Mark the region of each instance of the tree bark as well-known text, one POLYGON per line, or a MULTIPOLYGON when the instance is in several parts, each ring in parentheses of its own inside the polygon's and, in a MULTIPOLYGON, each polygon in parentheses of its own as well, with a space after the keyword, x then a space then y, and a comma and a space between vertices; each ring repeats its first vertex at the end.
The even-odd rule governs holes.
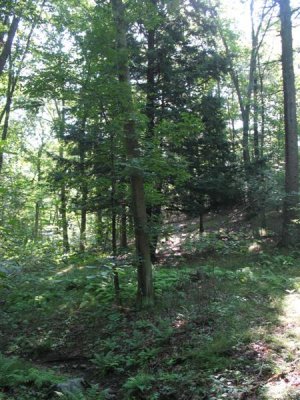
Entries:
POLYGON ((243 135, 242 139, 243 157, 246 179, 248 178, 249 172, 249 165, 251 161, 249 147, 249 128, 251 104, 254 87, 255 76, 257 68, 258 53, 266 33, 271 23, 272 12, 272 7, 268 7, 265 1, 257 28, 254 27, 254 0, 251 0, 250 6, 252 37, 252 43, 249 64, 249 72, 247 82, 246 94, 243 95, 241 88, 239 79, 234 67, 229 46, 221 27, 219 25, 219 30, 226 53, 230 61, 230 75, 237 94, 241 114, 243 125, 243 135), (265 28, 263 29, 263 23, 268 15, 268 19, 265 28))
POLYGON ((253 93, 254 97, 253 106, 253 130, 254 150, 254 157, 255 161, 258 161, 260 157, 259 146, 259 140, 258 119, 259 112, 258 103, 258 82, 257 77, 255 77, 254 82, 254 86, 253 93))
MULTIPOLYGON (((148 129, 147 136, 152 139, 154 135, 155 121, 155 101, 156 97, 155 86, 155 58, 156 60, 155 53, 155 29, 149 29, 147 39, 147 78, 146 109, 146 114, 148 121, 148 129)), ((156 0, 151 0, 151 3, 156 7, 156 0)))
POLYGON ((264 155, 265 129, 265 119, 266 106, 265 102, 264 83, 264 75, 261 67, 260 60, 258 60, 258 65, 259 85, 260 106, 261 108, 261 123, 260 136, 259 143, 260 153, 261 159, 264 155))
MULTIPOLYGON (((61 180, 60 191, 60 211, 62 227, 63 245, 64 252, 67 253, 70 251, 69 239, 68 234, 68 229, 67 208, 67 204, 66 187, 65 182, 63 176, 61 180)), ((61 144, 59 151, 59 155, 61 160, 63 159, 63 148, 61 144)))
POLYGON ((290 0, 279 0, 281 28, 282 54, 282 68, 283 80, 284 102, 285 147, 285 195, 283 207, 283 218, 282 241, 282 245, 288 245, 295 241, 295 232, 293 232, 293 222, 298 216, 297 208, 299 199, 298 193, 299 189, 298 149, 297 119, 296 108, 296 102, 295 79, 293 61, 293 51, 292 30, 290 0))
MULTIPOLYGON (((33 236, 35 241, 37 241, 39 237, 40 227, 40 217, 41 199, 40 201, 39 197, 35 203, 35 215, 34 228, 34 232, 33 236)), ((38 150, 37 159, 37 184, 38 186, 41 180, 41 159, 43 151, 44 146, 43 142, 38 150)), ((40 195, 38 191, 38 196, 40 195)))
POLYGON ((102 211, 103 210, 99 209, 98 210, 96 213, 96 242, 98 247, 100 247, 102 245, 103 239, 102 241, 103 235, 103 226, 102 215, 102 211))
MULTIPOLYGON (((79 143, 79 155, 80 159, 79 164, 81 184, 81 216, 80 229, 79 248, 80 252, 85 252, 86 238, 87 213, 87 208, 88 188, 87 183, 85 175, 85 153, 84 144, 82 140, 79 143)), ((85 121, 83 124, 83 133, 85 130, 85 121)))
MULTIPOLYGON (((10 16, 6 15, 5 16, 1 18, 1 22, 3 26, 7 26, 9 22, 9 17, 10 16)), ((3 30, 0 34, 0 42, 2 45, 3 47, 4 43, 5 31, 3 30)))
POLYGON ((116 33, 116 41, 118 54, 118 74, 120 86, 120 93, 119 102, 120 116, 123 121, 125 149, 128 160, 131 165, 129 171, 131 182, 132 206, 135 229, 135 238, 137 255, 138 271, 138 301, 143 304, 152 304, 154 294, 153 289, 152 270, 152 266, 150 254, 150 246, 147 222, 147 217, 145 199, 143 174, 138 165, 140 155, 138 139, 135 125, 133 104, 130 81, 128 63, 128 53, 126 33, 126 25, 124 11, 124 6, 122 0, 111 0, 112 10, 115 23, 116 33))
MULTIPOLYGON (((9 121, 12 102, 15 90, 21 74, 25 59, 28 53, 31 40, 33 33, 39 19, 40 19, 42 11, 47 0, 42 0, 41 7, 39 15, 35 18, 33 22, 27 38, 25 48, 22 55, 18 68, 14 76, 13 67, 11 59, 11 44, 5 62, 5 64, 8 58, 9 62, 9 75, 7 92, 5 105, 0 115, 0 125, 4 117, 5 117, 3 129, 2 134, 2 140, 6 140, 8 135, 9 121)), ((3 150, 0 153, 0 175, 2 170, 3 164, 3 150)), ((1 58, 3 55, 3 51, 0 57, 0 77, 1 75, 1 58)), ((0 40, 3 41, 3 37, 0 37, 0 40)), ((5 20, 8 22, 6 17, 5 20)), ((12 42, 13 38, 10 39, 12 42)))
POLYGON ((110 138, 110 145, 111 167, 111 219, 112 241, 112 251, 114 259, 113 273, 114 277, 114 286, 116 301, 117 304, 120 304, 120 292, 119 275, 115 263, 117 255, 117 221, 116 198, 116 190, 117 186, 115 166, 115 146, 114 135, 115 134, 111 133, 110 138))
POLYGON ((127 240, 127 217, 126 204, 127 203, 123 202, 121 208, 121 214, 120 233, 120 246, 122 249, 126 249, 128 245, 127 240))
MULTIPOLYGON (((151 143, 155 136, 155 103, 157 95, 155 82, 156 64, 155 41, 156 31, 153 27, 148 30, 147 43, 147 77, 146 110, 146 114, 148 121, 147 138, 151 143)), ((156 262, 156 252, 161 222, 161 211, 162 209, 160 204, 150 204, 147 208, 148 223, 154 228, 151 233, 150 238, 150 251, 152 264, 156 262)), ((155 11, 157 11, 157 0, 149 0, 155 11)), ((159 192, 161 192, 161 183, 157 183, 155 189, 159 192)))
MULTIPOLYGON (((10 64, 7 90, 6 99, 6 103, 4 109, 4 122, 2 130, 1 139, 3 142, 6 141, 7 137, 8 137, 9 123, 11 108, 14 89, 13 75, 11 61, 10 64)), ((0 174, 1 174, 3 166, 4 157, 4 153, 3 150, 0 150, 0 174)))
POLYGON ((202 213, 200 213, 199 218, 199 232, 201 236, 203 234, 205 230, 204 229, 204 214, 202 213))
POLYGON ((14 38, 21 18, 14 16, 12 20, 6 41, 3 47, 2 52, 0 56, 0 76, 1 76, 5 67, 5 65, 11 53, 11 50, 14 38))
MULTIPOLYGON (((67 253, 70 251, 69 236, 68 230, 67 207, 67 199, 66 186, 63 174, 64 172, 63 166, 64 152, 64 148, 62 143, 60 143, 59 150, 59 161, 58 165, 59 171, 62 175, 60 180, 59 197, 60 201, 60 205, 58 210, 61 218, 62 233, 63 245, 64 252, 67 253)), ((65 135, 65 101, 63 98, 61 106, 61 112, 57 102, 55 99, 55 104, 60 124, 59 140, 63 139, 65 135)))

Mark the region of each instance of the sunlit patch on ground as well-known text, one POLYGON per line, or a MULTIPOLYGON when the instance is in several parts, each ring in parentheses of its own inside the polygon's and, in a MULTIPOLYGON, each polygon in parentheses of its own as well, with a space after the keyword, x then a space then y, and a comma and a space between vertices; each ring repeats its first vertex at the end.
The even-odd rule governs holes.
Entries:
POLYGON ((286 295, 283 304, 282 314, 280 318, 281 325, 274 333, 274 340, 279 342, 282 346, 280 353, 275 361, 277 365, 278 374, 274 375, 265 386, 265 399, 276 400, 300 399, 300 294, 295 292, 286 295))
POLYGON ((259 359, 267 359, 267 358, 269 354, 270 350, 266 344, 260 341, 250 344, 249 347, 256 353, 256 357, 259 359))

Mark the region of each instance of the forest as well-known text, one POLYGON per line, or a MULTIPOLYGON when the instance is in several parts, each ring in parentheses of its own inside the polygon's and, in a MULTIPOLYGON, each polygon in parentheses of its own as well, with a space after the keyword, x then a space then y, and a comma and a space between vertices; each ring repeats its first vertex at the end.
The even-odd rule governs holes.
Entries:
POLYGON ((300 219, 298 125, 300 94, 300 7, 296 0, 85 0, 0 0, 0 400, 65 400, 300 400, 300 219))

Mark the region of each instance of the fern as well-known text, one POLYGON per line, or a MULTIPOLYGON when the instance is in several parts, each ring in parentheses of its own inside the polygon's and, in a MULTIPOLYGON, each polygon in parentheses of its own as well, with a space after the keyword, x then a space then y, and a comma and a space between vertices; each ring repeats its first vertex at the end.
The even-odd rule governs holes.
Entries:
POLYGON ((34 368, 29 364, 22 361, 16 358, 8 358, 0 354, 0 387, 13 387, 25 384, 31 384, 37 387, 37 388, 41 388, 42 386, 57 383, 62 380, 52 373, 48 371, 34 368))

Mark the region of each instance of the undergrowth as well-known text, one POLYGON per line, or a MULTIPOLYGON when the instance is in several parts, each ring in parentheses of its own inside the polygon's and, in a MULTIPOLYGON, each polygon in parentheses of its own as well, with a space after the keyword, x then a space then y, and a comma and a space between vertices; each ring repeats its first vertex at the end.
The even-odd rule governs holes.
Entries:
MULTIPOLYGON (((297 266, 299 257, 298 253, 247 254, 249 244, 244 236, 240 242, 235 237, 234 244, 222 245, 213 257, 208 257, 190 265, 183 259, 179 266, 156 267, 154 271, 156 302, 154 309, 138 309, 135 304, 136 283, 136 273, 129 259, 117 263, 107 256, 94 254, 63 256, 56 255, 47 261, 40 254, 38 267, 22 264, 22 270, 12 274, 2 272, 0 276, 0 291, 1 297, 0 314, 2 325, 0 335, 0 350, 7 355, 0 358, 0 398, 36 399, 55 398, 55 393, 49 394, 49 387, 59 381, 67 379, 65 373, 85 378, 89 383, 88 387, 77 393, 61 394, 62 398, 83 399, 191 399, 204 399, 241 398, 246 393, 259 388, 255 382, 256 376, 269 377, 276 368, 272 359, 262 359, 256 345, 268 338, 272 343, 272 330, 276 323, 282 300, 287 290, 297 290, 295 279, 299 273, 297 266), (113 272, 116 268, 119 273, 121 286, 121 304, 116 306, 113 285, 113 272), (58 369, 52 372, 26 364, 11 356, 18 356, 50 366, 57 365, 58 369), (224 245, 227 249, 222 256, 224 245)), ((210 239, 206 238, 202 246, 206 246, 210 239)), ((215 246, 215 236, 209 245, 215 246)))

